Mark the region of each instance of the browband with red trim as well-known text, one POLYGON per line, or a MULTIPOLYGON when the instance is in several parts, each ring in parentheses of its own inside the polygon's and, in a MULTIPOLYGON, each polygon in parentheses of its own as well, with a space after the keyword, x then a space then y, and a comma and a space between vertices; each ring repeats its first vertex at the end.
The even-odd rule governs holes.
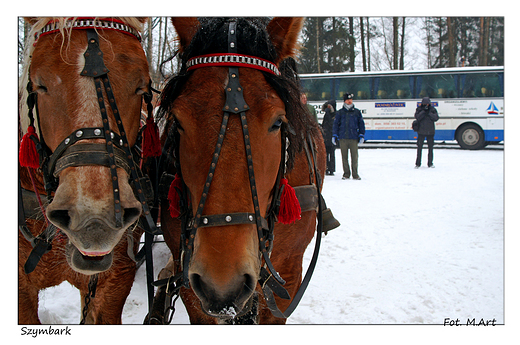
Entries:
MULTIPOLYGON (((66 29, 105 29, 118 31, 127 34, 131 35, 141 41, 141 37, 138 31, 132 27, 117 19, 99 18, 97 19, 93 17, 81 17, 77 18, 69 18, 64 27, 66 29)), ((59 22, 56 20, 51 21, 37 33, 35 35, 35 41, 37 41, 39 37, 59 31, 59 22)))
POLYGON ((192 58, 187 61, 187 65, 188 71, 191 70, 203 67, 245 67, 257 69, 263 71, 279 76, 280 73, 276 65, 266 60, 246 55, 227 53, 225 54, 211 54, 199 56, 192 58))

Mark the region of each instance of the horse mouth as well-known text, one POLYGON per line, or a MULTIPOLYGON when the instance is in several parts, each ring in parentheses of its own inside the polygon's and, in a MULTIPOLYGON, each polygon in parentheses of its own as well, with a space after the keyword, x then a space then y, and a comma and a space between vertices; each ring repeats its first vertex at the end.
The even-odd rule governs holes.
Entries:
POLYGON ((106 271, 111 267, 113 260, 113 252, 87 252, 78 250, 75 246, 69 243, 66 248, 67 255, 66 255, 69 266, 74 270, 78 272, 83 274, 90 275, 106 271))
POLYGON ((201 302, 202 309, 208 316, 214 317, 227 323, 244 322, 244 320, 250 319, 252 320, 256 319, 258 311, 257 310, 258 297, 253 294, 246 302, 241 308, 233 304, 229 306, 216 309, 208 306, 204 306, 201 302))

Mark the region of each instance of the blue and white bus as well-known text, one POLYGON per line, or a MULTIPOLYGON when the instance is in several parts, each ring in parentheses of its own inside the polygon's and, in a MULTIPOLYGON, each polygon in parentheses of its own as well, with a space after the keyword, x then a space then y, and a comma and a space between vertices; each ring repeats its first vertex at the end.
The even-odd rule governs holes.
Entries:
POLYGON ((348 92, 354 94, 354 105, 362 112, 366 127, 366 141, 416 140, 417 134, 411 128, 416 108, 424 96, 429 97, 438 111, 440 119, 436 124, 435 140, 442 141, 456 140, 463 149, 480 149, 491 143, 498 143, 504 140, 504 67, 465 67, 463 68, 449 68, 415 71, 357 72, 310 74, 301 74, 300 78, 309 103, 317 109, 320 122, 323 115, 321 109, 323 104, 330 99, 336 99, 338 109, 343 105, 343 93, 348 92))

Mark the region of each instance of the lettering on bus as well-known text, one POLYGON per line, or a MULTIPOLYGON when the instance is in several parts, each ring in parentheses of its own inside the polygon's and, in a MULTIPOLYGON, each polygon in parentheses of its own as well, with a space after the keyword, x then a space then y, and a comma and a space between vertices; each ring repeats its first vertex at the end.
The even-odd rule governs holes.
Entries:
POLYGON ((372 129, 381 130, 381 129, 386 130, 400 130, 409 129, 405 120, 374 120, 372 129))
POLYGON ((383 103, 375 103, 375 107, 378 108, 385 108, 392 107, 390 108, 401 107, 406 107, 406 103, 404 102, 385 102, 383 103))
POLYGON ((467 101, 465 100, 447 100, 443 102, 447 104, 450 103, 467 103, 467 101))

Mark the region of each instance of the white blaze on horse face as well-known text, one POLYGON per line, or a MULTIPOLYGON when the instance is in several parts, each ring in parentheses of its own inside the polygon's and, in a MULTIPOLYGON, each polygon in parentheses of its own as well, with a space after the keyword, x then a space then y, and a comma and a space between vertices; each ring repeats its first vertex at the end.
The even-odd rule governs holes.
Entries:
POLYGON ((94 83, 92 78, 83 76, 80 75, 84 68, 85 64, 85 60, 83 54, 79 54, 77 67, 78 73, 78 78, 73 87, 76 88, 77 98, 77 107, 74 108, 71 115, 74 120, 75 127, 79 128, 90 127, 101 127, 102 123, 100 110, 94 83))

